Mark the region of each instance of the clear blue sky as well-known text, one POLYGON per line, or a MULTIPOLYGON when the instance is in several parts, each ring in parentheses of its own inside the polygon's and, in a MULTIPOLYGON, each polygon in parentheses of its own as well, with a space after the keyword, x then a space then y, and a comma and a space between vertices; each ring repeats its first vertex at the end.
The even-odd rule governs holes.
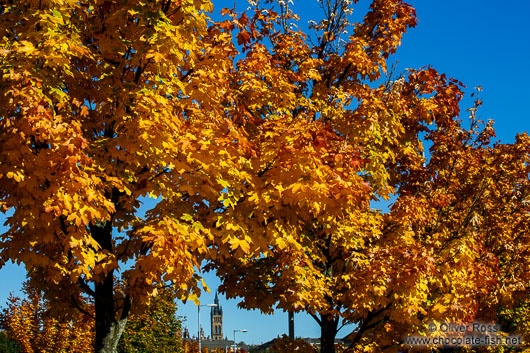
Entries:
MULTIPOLYGON (((490 0, 448 0, 442 1, 420 0, 408 0, 416 8, 419 21, 418 26, 407 33, 398 52, 392 59, 399 61, 399 71, 408 68, 418 68, 429 65, 442 72, 463 82, 471 93, 474 86, 482 86, 483 107, 479 112, 483 120, 494 119, 498 139, 506 143, 513 142, 516 133, 530 130, 530 88, 530 29, 528 25, 528 15, 530 11, 530 0, 505 0, 501 2, 490 0)), ((247 329, 248 333, 238 333, 236 337, 250 343, 261 343, 287 332, 287 315, 282 311, 270 316, 261 315, 255 311, 243 311, 236 308, 237 301, 227 301, 221 296, 221 304, 224 310, 224 332, 231 340, 234 329, 247 329)), ((13 265, 7 265, 0 272, 0 306, 4 306, 10 291, 18 291, 25 274, 23 270, 13 265)), ((319 337, 319 328, 310 317, 301 314, 295 316, 295 332, 297 336, 319 337)), ((306 21, 321 16, 316 0, 294 0, 295 11, 306 21)), ((197 307, 192 303, 180 304, 179 315, 186 316, 186 323, 192 335, 197 333, 197 307)), ((212 289, 212 293, 200 297, 203 303, 212 303, 218 282, 214 275, 206 275, 206 282, 212 289)), ((209 323, 209 310, 203 308, 201 318, 206 334, 210 334, 209 323)), ((235 0, 225 1, 214 0, 215 11, 233 6, 235 0)), ((238 7, 247 7, 246 0, 237 0, 238 7)), ((359 8, 365 9, 369 1, 361 0, 359 8)), ((467 110, 472 104, 467 99, 462 108, 467 110)), ((339 333, 340 338, 348 333, 345 329, 339 333)))

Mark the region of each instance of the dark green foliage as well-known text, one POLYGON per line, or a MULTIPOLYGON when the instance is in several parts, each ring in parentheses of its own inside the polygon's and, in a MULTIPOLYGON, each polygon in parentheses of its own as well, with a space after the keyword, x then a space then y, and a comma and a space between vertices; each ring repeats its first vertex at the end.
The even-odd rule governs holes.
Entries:
POLYGON ((142 315, 132 315, 128 321, 118 345, 118 353, 178 353, 183 352, 181 341, 181 323, 176 314, 177 307, 175 303, 175 295, 169 290, 164 289, 160 291, 160 295, 153 299, 147 310, 142 315))
POLYGON ((5 353, 19 353, 20 351, 18 345, 13 341, 9 339, 6 332, 4 331, 0 331, 0 352, 5 353))

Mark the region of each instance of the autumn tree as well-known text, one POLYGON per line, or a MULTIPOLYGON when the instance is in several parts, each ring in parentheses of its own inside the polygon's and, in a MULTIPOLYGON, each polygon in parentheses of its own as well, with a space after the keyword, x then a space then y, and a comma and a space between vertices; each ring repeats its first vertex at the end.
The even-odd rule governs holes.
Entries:
POLYGON ((182 345, 182 341, 181 322, 176 315, 177 309, 175 294, 167 288, 162 288, 160 292, 150 303, 148 309, 139 314, 133 315, 129 318, 119 343, 117 351, 120 353, 166 353, 175 353, 184 352, 182 345))
MULTIPOLYGON (((248 133, 249 149, 238 174, 222 176, 228 190, 221 197, 220 211, 210 214, 217 227, 214 242, 220 250, 210 264, 224 281, 222 288, 229 297, 242 296, 244 308, 258 307, 269 313, 275 305, 285 310, 306 311, 313 315, 321 327, 322 352, 332 352, 340 318, 361 312, 354 304, 341 298, 349 292, 373 291, 382 295, 387 258, 369 252, 380 237, 382 214, 370 209, 370 202, 378 197, 388 198, 394 191, 389 181, 392 175, 387 165, 398 158, 406 158, 408 163, 420 164, 422 146, 417 136, 422 126, 432 122, 432 110, 445 108, 435 106, 436 97, 430 99, 412 91, 402 97, 390 83, 370 87, 369 83, 381 79, 386 69, 386 58, 396 50, 404 32, 416 23, 414 9, 402 1, 374 1, 363 22, 355 25, 349 23, 350 1, 323 1, 324 20, 314 25, 317 43, 312 45, 307 36, 291 26, 294 16, 285 2, 280 2, 276 11, 256 6, 250 16, 226 10, 229 20, 218 25, 219 30, 235 31, 238 43, 246 55, 237 64, 231 81, 240 88, 231 97, 233 103, 228 105, 248 133), (350 29, 348 40, 342 45, 340 34, 350 29), (359 290, 348 288, 356 276, 359 290), (224 256, 226 243, 232 246, 228 256, 224 256)), ((362 316, 379 310, 381 302, 358 297, 368 305, 362 316)), ((446 81, 440 83, 440 91, 453 89, 454 83, 446 81)), ((408 297, 408 291, 403 287, 403 295, 408 297)), ((400 238, 395 238, 396 249, 400 238)))
MULTIPOLYGON (((8 306, 0 315, 0 323, 7 328, 7 337, 10 337, 22 348, 22 352, 92 352, 95 334, 93 327, 94 315, 77 314, 59 317, 51 302, 45 299, 42 292, 32 287, 29 282, 24 282, 22 290, 25 298, 10 296, 8 306)), ((158 295, 150 303, 146 310, 140 314, 131 315, 127 323, 117 348, 117 352, 178 352, 182 350, 181 323, 176 314, 175 294, 167 288, 161 288, 158 295)))
POLYGON ((8 230, 0 237, 1 263, 11 260, 25 265, 34 286, 45 289, 46 299, 68 305, 56 305, 57 309, 89 311, 84 295, 92 296, 95 306, 95 352, 114 352, 130 313, 141 309, 155 293, 155 285, 173 283, 179 297, 190 297, 199 292, 198 277, 194 273, 206 251, 207 232, 195 216, 211 200, 216 201, 223 187, 216 181, 220 173, 231 173, 231 160, 219 165, 222 156, 235 147, 220 97, 227 93, 225 76, 231 65, 232 50, 224 45, 223 34, 208 33, 206 12, 212 10, 212 4, 205 0, 183 1, 143 1, 79 0, 10 1, 0 1, 0 69, 0 208, 6 213, 8 230), (116 291, 116 280, 124 281, 124 290, 116 291))
POLYGON ((480 101, 470 111, 469 121, 459 121, 463 85, 431 68, 412 70, 397 76, 387 72, 387 58, 396 51, 405 31, 416 24, 414 8, 402 1, 374 1, 362 22, 350 23, 348 19, 355 1, 321 1, 325 19, 312 25, 317 37, 310 37, 295 28, 296 18, 286 2, 264 1, 266 8, 258 2, 248 13, 224 10, 227 19, 211 30, 233 33, 242 55, 229 77, 235 89, 225 104, 234 121, 235 129, 246 131, 244 143, 240 140, 239 172, 222 175, 223 191, 216 206, 206 216, 212 225, 214 251, 206 268, 215 270, 224 282, 220 289, 230 297, 242 297, 241 306, 271 312, 275 307, 290 311, 308 311, 321 326, 321 352, 334 352, 334 339, 342 324, 353 324, 350 349, 397 350, 406 335, 424 331, 428 320, 461 321, 492 320, 497 307, 528 291, 528 164, 530 140, 526 134, 519 135, 514 144, 492 144, 493 124, 481 122, 476 114, 480 101), (389 213, 373 208, 373 201, 394 197, 389 213), (428 159, 423 146, 429 146, 428 159))
POLYGON ((318 349, 303 340, 299 338, 295 339, 289 337, 285 335, 275 340, 270 350, 275 353, 299 352, 312 353, 317 353, 318 349))
POLYGON ((183 352, 186 353, 196 353, 199 351, 198 342, 195 340, 184 340, 183 345, 183 352))
POLYGON ((171 1, 45 0, 1 2, 0 159, 0 206, 7 215, 8 231, 1 236, 0 257, 25 264, 35 286, 47 288, 46 297, 53 302, 64 301, 82 313, 90 311, 84 296, 92 296, 95 306, 95 352, 114 352, 131 311, 141 312, 159 284, 172 283, 181 298, 199 293, 199 276, 194 273, 204 259, 219 274, 228 297, 244 296, 243 306, 270 312, 273 308, 310 313, 321 326, 321 352, 334 352, 334 340, 341 322, 356 324, 352 345, 395 350, 404 334, 421 329, 428 319, 463 320, 493 316, 486 308, 508 303, 527 292, 528 136, 521 134, 513 145, 491 144, 492 126, 482 126, 474 114, 468 127, 459 121, 462 86, 432 69, 411 70, 399 77, 388 74, 387 59, 395 52, 406 30, 416 24, 414 8, 400 0, 373 0, 365 18, 356 24, 349 21, 356 0, 321 0, 324 17, 311 25, 312 36, 295 27, 296 19, 287 1, 256 2, 246 14, 223 9, 224 21, 208 24, 205 12, 213 8, 207 0, 171 1), (372 208, 373 200, 395 198, 389 214, 372 208), (430 147, 429 158, 424 158, 424 142, 430 147))
POLYGON ((57 317, 54 313, 51 303, 43 298, 43 293, 30 286, 28 282, 24 282, 22 291, 26 298, 21 299, 12 295, 9 298, 8 306, 0 315, 0 322, 7 330, 7 336, 17 343, 22 353, 87 353, 93 351, 93 342, 94 338, 92 318, 79 313, 66 317, 57 317))

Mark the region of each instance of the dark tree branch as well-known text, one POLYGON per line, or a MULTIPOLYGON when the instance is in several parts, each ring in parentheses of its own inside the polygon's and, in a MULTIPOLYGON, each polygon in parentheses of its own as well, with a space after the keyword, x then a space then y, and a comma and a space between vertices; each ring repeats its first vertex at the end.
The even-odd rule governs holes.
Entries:
POLYGON ((79 304, 74 295, 71 295, 71 301, 75 308, 85 315, 95 320, 95 316, 91 313, 85 309, 79 304))

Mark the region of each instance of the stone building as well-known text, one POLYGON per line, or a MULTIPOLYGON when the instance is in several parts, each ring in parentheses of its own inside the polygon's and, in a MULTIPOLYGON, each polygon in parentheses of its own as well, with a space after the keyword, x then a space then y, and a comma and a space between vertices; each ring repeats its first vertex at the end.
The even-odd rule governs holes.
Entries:
POLYGON ((223 340, 223 313, 222 308, 219 304, 218 292, 216 294, 214 302, 217 306, 211 308, 211 339, 214 341, 223 340))
MULTIPOLYGON (((202 347, 207 347, 211 351, 217 348, 224 350, 228 347, 233 346, 234 342, 226 337, 223 337, 223 312, 222 308, 219 303, 218 293, 216 293, 214 302, 217 306, 211 308, 210 319, 211 317, 211 333, 209 336, 205 336, 202 326, 200 329, 201 341, 202 347)), ((194 335, 195 336, 191 336, 187 328, 186 328, 183 335, 183 340, 193 341, 197 341, 198 338, 194 335)))

